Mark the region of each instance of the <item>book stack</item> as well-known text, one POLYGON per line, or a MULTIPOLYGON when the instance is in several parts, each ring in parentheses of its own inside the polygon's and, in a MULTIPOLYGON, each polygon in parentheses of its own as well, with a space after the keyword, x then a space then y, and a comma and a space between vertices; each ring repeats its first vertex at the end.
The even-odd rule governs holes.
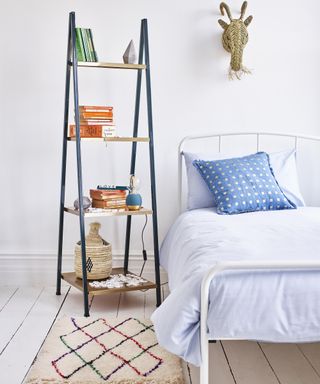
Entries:
MULTIPOLYGON (((94 138, 115 137, 115 126, 113 118, 113 107, 107 106, 79 106, 80 120, 80 137, 85 138, 94 138)), ((76 126, 72 123, 69 128, 69 137, 76 137, 76 126)))
POLYGON ((76 47, 77 57, 78 61, 87 62, 97 62, 98 60, 96 52, 94 47, 91 29, 81 28, 76 28, 76 47))
POLYGON ((126 209, 126 202, 127 190, 119 189, 90 189, 90 196, 92 199, 92 208, 115 209, 126 209))

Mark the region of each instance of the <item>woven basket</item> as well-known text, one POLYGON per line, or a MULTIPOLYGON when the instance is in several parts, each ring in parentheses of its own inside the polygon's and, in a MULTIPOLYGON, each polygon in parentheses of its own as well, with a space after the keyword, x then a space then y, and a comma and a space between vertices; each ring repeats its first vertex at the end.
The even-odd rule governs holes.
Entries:
MULTIPOLYGON (((89 233, 86 238, 86 250, 87 272, 87 279, 90 280, 104 279, 110 276, 112 269, 112 249, 110 244, 100 237, 99 232, 101 225, 100 223, 91 223, 89 233), (91 259, 91 263, 89 262, 89 258, 91 259)), ((81 242, 79 241, 75 247, 75 273, 77 278, 82 278, 82 270, 81 247, 81 242)))

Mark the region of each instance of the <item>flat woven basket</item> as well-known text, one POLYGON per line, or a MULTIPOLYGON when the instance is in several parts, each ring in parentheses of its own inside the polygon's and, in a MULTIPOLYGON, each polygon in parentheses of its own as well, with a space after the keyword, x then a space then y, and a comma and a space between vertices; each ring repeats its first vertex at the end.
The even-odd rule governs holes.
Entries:
MULTIPOLYGON (((86 238, 86 255, 87 277, 88 280, 93 280, 104 279, 110 276, 112 269, 112 249, 111 245, 99 236, 100 223, 90 223, 90 231, 86 238)), ((76 277, 82 279, 81 245, 80 240, 75 247, 75 269, 76 277)))

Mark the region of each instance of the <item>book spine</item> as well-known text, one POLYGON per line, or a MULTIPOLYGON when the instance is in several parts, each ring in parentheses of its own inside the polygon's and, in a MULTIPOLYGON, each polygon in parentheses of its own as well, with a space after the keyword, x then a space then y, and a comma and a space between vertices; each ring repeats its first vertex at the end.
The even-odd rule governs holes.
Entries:
MULTIPOLYGON (((99 138, 103 137, 102 133, 102 127, 98 125, 99 126, 84 126, 80 125, 80 137, 87 138, 99 138)), ((76 135, 76 126, 74 125, 70 125, 69 128, 69 136, 71 137, 75 137, 76 135)))
POLYGON ((91 194, 90 196, 92 199, 104 201, 113 201, 124 200, 126 199, 126 195, 122 196, 111 197, 107 196, 100 196, 95 194, 91 194))
POLYGON ((113 191, 117 190, 122 191, 127 191, 130 189, 126 186, 110 185, 98 185, 97 188, 99 190, 113 191))
POLYGON ((107 201, 124 200, 126 197, 126 193, 122 194, 118 194, 110 195, 99 194, 99 191, 95 192, 90 192, 90 196, 92 199, 99 200, 107 201))
POLYGON ((79 108, 81 111, 88 112, 111 112, 113 111, 113 107, 105 106, 79 106, 79 108))
POLYGON ((89 31, 89 29, 86 29, 86 33, 88 45, 90 53, 90 57, 92 62, 96 61, 94 56, 94 52, 92 43, 91 38, 89 31))
POLYGON ((90 40, 91 42, 93 53, 95 63, 96 62, 98 61, 98 58, 95 48, 93 41, 93 37, 91 29, 89 29, 90 40))
POLYGON ((80 28, 76 28, 76 45, 77 57, 78 61, 85 61, 84 51, 82 41, 81 35, 80 28))
POLYGON ((93 199, 92 202, 92 207, 95 208, 125 208, 126 206, 125 202, 120 202, 116 204, 107 204, 107 202, 102 201, 93 199))
POLYGON ((80 121, 81 125, 98 125, 115 126, 112 119, 102 119, 104 120, 93 119, 87 120, 89 119, 81 119, 80 117, 80 121))
POLYGON ((85 30, 84 28, 80 28, 81 35, 84 48, 85 56, 86 61, 85 59, 85 61, 89 62, 90 60, 90 56, 88 47, 86 39, 86 35, 85 30))
POLYGON ((106 190, 96 189, 90 189, 90 193, 95 194, 95 193, 100 195, 113 196, 115 195, 126 196, 127 192, 127 190, 122 190, 124 189, 118 190, 120 189, 112 189, 114 188, 106 190))
POLYGON ((84 119, 98 119, 96 120, 112 119, 113 117, 113 113, 112 111, 102 112, 103 111, 96 112, 86 111, 80 110, 80 117, 84 119))

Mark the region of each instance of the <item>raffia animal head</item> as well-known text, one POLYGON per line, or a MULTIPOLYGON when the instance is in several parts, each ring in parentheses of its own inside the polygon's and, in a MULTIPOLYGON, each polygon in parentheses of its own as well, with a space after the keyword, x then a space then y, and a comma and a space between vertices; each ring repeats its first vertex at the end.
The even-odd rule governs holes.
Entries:
POLYGON ((231 60, 230 64, 229 77, 232 79, 236 78, 240 80, 243 73, 251 73, 242 63, 243 52, 244 48, 248 41, 248 33, 247 28, 251 22, 254 16, 250 16, 243 21, 243 17, 244 17, 247 6, 247 1, 244 1, 241 8, 241 14, 239 19, 233 19, 229 7, 226 3, 222 2, 220 5, 220 11, 223 16, 225 10, 230 21, 230 25, 221 19, 218 20, 219 23, 224 30, 222 37, 223 46, 225 50, 231 53, 231 60))

